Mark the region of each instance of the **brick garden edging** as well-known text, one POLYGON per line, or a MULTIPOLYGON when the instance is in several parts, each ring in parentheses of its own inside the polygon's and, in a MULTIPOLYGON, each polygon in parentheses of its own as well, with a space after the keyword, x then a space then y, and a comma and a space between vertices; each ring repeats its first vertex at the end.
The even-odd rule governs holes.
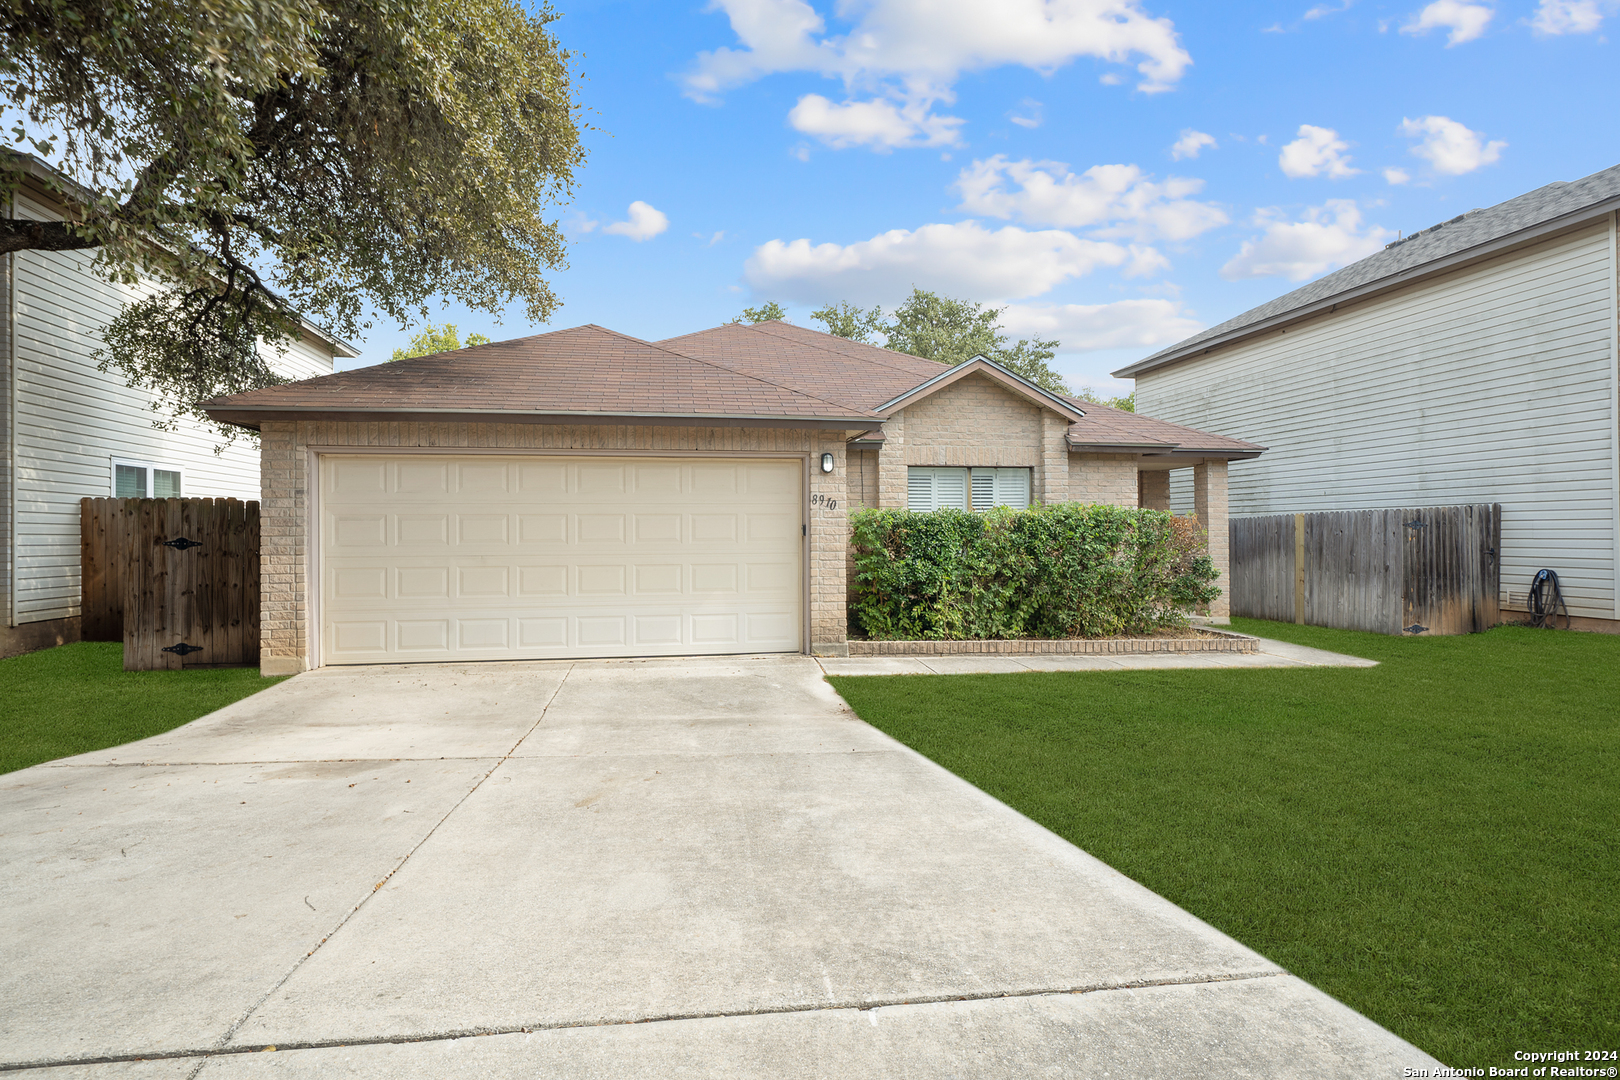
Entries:
POLYGON ((1258 651, 1258 639, 1227 631, 1203 630, 1200 636, 1191 638, 1024 639, 1004 640, 908 640, 848 641, 849 657, 979 655, 1074 655, 1180 653, 1254 653, 1258 651))

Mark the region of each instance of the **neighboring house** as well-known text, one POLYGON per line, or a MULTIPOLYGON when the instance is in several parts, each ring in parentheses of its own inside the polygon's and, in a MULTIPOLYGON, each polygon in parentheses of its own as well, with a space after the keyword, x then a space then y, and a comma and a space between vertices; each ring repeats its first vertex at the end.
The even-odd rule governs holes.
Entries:
MULTIPOLYGON (((259 486, 258 449, 245 439, 216 454, 221 434, 201 422, 182 421, 174 432, 155 429, 148 395, 128 387, 118 375, 101 373, 89 355, 99 346, 99 331, 137 290, 106 282, 92 271, 94 252, 55 253, 24 251, 0 258, 0 657, 78 638, 80 498, 87 496, 183 496, 257 498, 259 486)), ((353 350, 306 327, 304 338, 273 364, 285 376, 304 378, 331 372, 333 356, 357 356, 353 350)), ((61 205, 31 176, 5 212, 22 219, 60 220, 61 205)))
POLYGON ((1491 208, 1469 212, 1388 245, 1384 250, 1115 373, 1136 380, 1136 401, 1146 412, 1264 442, 1270 453, 1233 471, 1229 495, 1233 515, 1486 503, 1503 506, 1501 572, 1503 609, 1523 612, 1532 577, 1543 567, 1556 571, 1576 626, 1620 631, 1620 442, 1616 406, 1620 384, 1620 258, 1617 253, 1619 165, 1581 180, 1551 184, 1491 208))
POLYGON ((1069 500, 1136 505, 1140 494, 1167 506, 1169 469, 1194 471, 1216 561, 1224 565, 1226 462, 1259 454, 1260 447, 1049 393, 982 358, 951 367, 778 322, 722 327, 653 344, 590 325, 354 371, 212 401, 210 416, 260 430, 262 442, 262 667, 273 675, 325 664, 785 651, 846 652, 846 563, 850 508, 1022 505, 1069 500))

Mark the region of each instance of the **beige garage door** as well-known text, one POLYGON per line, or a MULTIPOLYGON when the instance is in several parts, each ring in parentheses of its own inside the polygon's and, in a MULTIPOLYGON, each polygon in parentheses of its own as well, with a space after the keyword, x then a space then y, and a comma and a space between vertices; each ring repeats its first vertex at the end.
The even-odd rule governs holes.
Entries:
POLYGON ((802 637, 802 461, 788 460, 583 457, 322 455, 320 492, 321 661, 327 664, 799 651, 802 637))

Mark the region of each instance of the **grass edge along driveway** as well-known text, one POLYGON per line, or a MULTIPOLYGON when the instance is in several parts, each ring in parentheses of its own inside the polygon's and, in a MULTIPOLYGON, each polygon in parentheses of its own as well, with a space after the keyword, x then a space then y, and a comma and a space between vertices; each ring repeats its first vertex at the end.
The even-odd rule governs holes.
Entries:
POLYGON ((1409 638, 1234 619, 1242 631, 1379 660, 1381 667, 833 677, 830 681, 862 718, 1454 1067, 1512 1066, 1514 1051, 1620 1050, 1620 637, 1506 627, 1467 637, 1409 638))
POLYGON ((258 667, 124 672, 121 643, 79 642, 0 660, 0 774, 56 759, 120 745, 166 732, 275 684, 281 680, 261 677, 258 667))

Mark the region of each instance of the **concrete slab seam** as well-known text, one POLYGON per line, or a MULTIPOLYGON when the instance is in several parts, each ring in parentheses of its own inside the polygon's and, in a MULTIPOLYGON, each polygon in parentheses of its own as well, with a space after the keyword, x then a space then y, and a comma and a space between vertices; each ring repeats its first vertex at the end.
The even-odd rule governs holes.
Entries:
MULTIPOLYGON (((440 827, 477 791, 500 766, 510 759, 520 745, 539 726, 572 670, 571 664, 542 708, 534 723, 467 791, 388 872, 312 949, 299 959, 256 1001, 231 1025, 215 1046, 222 1051, 251 1016, 362 909, 437 832, 440 827)), ((194 1080, 208 1062, 205 1056, 188 1075, 186 1080, 194 1080)), ((177 1054, 171 1056, 188 1057, 193 1054, 177 1054)), ((7 1068, 0 1064, 0 1072, 7 1068)))
POLYGON ((604 1021, 579 1021, 448 1030, 435 1032, 343 1040, 311 1040, 267 1046, 263 1045, 222 1046, 142 1053, 0 1064, 0 1073, 49 1068, 200 1058, 194 1077, 211 1058, 262 1053, 451 1041, 466 1038, 600 1027, 613 1027, 710 1019, 848 1011, 867 1012, 875 1009, 994 1000, 1078 995, 1170 987, 1197 986, 1290 976, 1284 969, 1259 971, 1030 989, 949 994, 767 1007, 749 1010, 678 1013, 604 1021))

